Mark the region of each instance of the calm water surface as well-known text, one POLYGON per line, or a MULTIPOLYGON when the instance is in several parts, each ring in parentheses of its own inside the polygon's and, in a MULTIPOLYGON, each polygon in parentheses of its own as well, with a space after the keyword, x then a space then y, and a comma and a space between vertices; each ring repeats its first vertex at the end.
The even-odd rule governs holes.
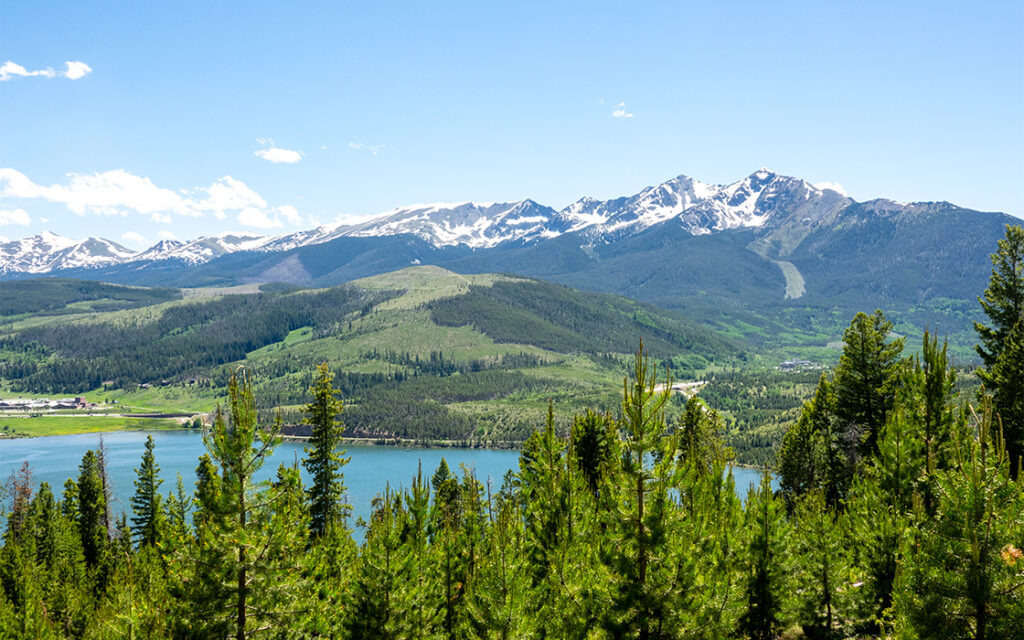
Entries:
MULTIPOLYGON (((389 486, 400 489, 409 487, 419 465, 428 479, 443 457, 455 471, 461 463, 474 470, 478 479, 485 484, 490 481, 495 492, 500 488, 506 471, 518 468, 519 451, 445 448, 438 449, 373 446, 348 446, 347 451, 352 460, 344 469, 345 481, 355 516, 369 517, 371 499, 389 486)), ((27 460, 31 467, 34 484, 47 481, 58 496, 67 478, 77 478, 79 465, 85 452, 98 447, 101 436, 108 453, 108 468, 113 486, 116 510, 130 512, 130 498, 134 492, 135 468, 139 466, 148 432, 113 432, 109 433, 0 440, 0 481, 4 481, 27 460)), ((196 461, 205 451, 200 433, 195 431, 154 431, 155 455, 164 482, 160 489, 165 494, 174 489, 177 474, 181 473, 188 493, 194 489, 196 461)), ((271 478, 281 462, 288 465, 303 458, 303 443, 283 442, 260 471, 259 479, 271 478)), ((759 481, 760 471, 736 467, 734 471, 737 492, 744 498, 750 485, 759 481)), ((303 480, 308 483, 309 479, 303 468, 303 480)))

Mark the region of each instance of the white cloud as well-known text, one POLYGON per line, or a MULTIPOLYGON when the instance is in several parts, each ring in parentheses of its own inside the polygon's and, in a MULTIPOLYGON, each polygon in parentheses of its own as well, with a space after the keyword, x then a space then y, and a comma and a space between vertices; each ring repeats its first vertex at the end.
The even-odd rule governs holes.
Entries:
POLYGON ((8 81, 15 77, 29 77, 38 76, 50 78, 56 77, 55 71, 51 68, 41 70, 29 71, 23 66, 9 60, 0 65, 0 81, 8 81))
POLYGON ((297 209, 290 205, 283 205, 279 207, 265 208, 248 207, 241 210, 238 215, 237 219, 240 224, 251 227, 265 229, 282 227, 286 223, 293 225, 302 225, 302 218, 297 209))
POLYGON ((370 152, 374 155, 378 155, 379 151, 386 149, 386 145, 372 145, 360 142, 352 142, 350 141, 347 146, 356 150, 365 150, 370 152))
POLYGON ((31 223, 31 219, 28 213, 23 209, 18 208, 12 210, 0 209, 0 226, 13 225, 27 226, 31 223))
POLYGON ((59 73, 50 67, 38 70, 29 70, 25 67, 9 60, 0 65, 0 81, 8 81, 16 77, 44 77, 49 78, 62 77, 73 80, 81 79, 92 71, 91 67, 82 61, 65 61, 65 69, 59 73))
POLYGON ((269 228, 281 226, 280 220, 275 218, 271 218, 266 211, 250 207, 242 210, 238 215, 238 222, 243 225, 258 228, 269 228))
POLYGON ((139 233, 133 231, 129 231, 121 234, 121 240, 134 244, 139 245, 146 245, 146 238, 139 233))
POLYGON ((301 151, 272 147, 267 149, 262 149, 255 152, 255 155, 271 163, 298 163, 303 157, 301 151))
POLYGON ((61 75, 66 78, 73 80, 79 79, 92 72, 92 68, 84 62, 78 61, 67 61, 65 64, 65 70, 61 75))
POLYGON ((612 111, 612 115, 614 118, 621 119, 634 118, 635 114, 631 113, 626 110, 625 102, 620 102, 617 106, 617 108, 612 111))
POLYGON ((812 185, 817 189, 822 190, 831 190, 849 198, 849 195, 841 184, 836 182, 819 182, 812 185))
POLYGON ((290 205, 283 205, 277 208, 277 210, 281 216, 283 216, 287 222, 293 225, 299 225, 302 223, 302 219, 297 209, 290 205))
POLYGON ((158 237, 163 240, 176 240, 177 238, 174 232, 169 230, 162 230, 158 232, 158 237))
POLYGON ((300 161, 304 155, 301 151, 281 148, 277 147, 272 139, 266 138, 257 138, 257 142, 262 145, 268 146, 268 148, 258 150, 253 154, 271 163, 296 163, 300 161))
POLYGON ((256 192, 241 181, 229 176, 223 176, 208 186, 178 192, 157 186, 147 177, 136 176, 121 169, 91 174, 68 174, 64 184, 38 185, 14 168, 0 168, 0 199, 39 199, 64 205, 70 211, 79 215, 120 215, 141 214, 158 223, 170 223, 172 215, 199 217, 209 214, 218 219, 246 210, 262 211, 269 221, 278 220, 282 216, 290 222, 298 219, 298 212, 292 207, 273 208, 256 192))
POLYGON ((612 110, 611 115, 612 118, 636 118, 635 114, 632 114, 626 111, 626 102, 621 102, 616 104, 614 110, 612 110))

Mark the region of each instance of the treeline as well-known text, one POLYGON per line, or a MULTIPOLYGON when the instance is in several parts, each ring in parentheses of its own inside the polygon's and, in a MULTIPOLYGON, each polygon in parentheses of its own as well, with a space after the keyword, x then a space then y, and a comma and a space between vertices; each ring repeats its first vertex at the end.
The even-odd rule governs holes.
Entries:
POLYGON ((410 369, 413 375, 449 376, 458 373, 468 373, 494 368, 526 368, 540 366, 546 362, 543 358, 537 355, 524 353, 514 354, 507 354, 485 359, 474 359, 462 362, 457 361, 440 350, 434 350, 422 357, 417 353, 403 352, 387 349, 382 351, 376 348, 362 353, 361 357, 366 360, 378 360, 397 365, 405 369, 410 369))
POLYGON ((7 316, 43 312, 58 312, 72 302, 95 301, 91 309, 107 311, 145 306, 182 298, 180 290, 175 288, 147 288, 122 286, 90 281, 55 278, 39 278, 35 279, 0 282, 0 316, 7 316))
POLYGON ((731 418, 726 426, 726 443, 735 450, 737 462, 748 465, 760 466, 773 464, 777 449, 788 426, 798 415, 805 398, 812 394, 819 375, 815 372, 741 371, 728 371, 711 374, 706 385, 699 392, 709 406, 727 413, 731 418))
POLYGON ((34 493, 27 467, 10 482, 12 497, 0 559, 0 634, 9 638, 188 638, 321 637, 348 638, 766 638, 787 637, 1014 638, 1024 617, 1024 552, 1024 490, 1011 476, 1009 460, 987 399, 976 412, 954 412, 942 463, 930 468, 925 448, 907 446, 913 412, 897 402, 877 440, 877 452, 862 458, 842 499, 834 505, 823 486, 774 493, 768 476, 742 500, 737 495, 717 414, 694 397, 677 420, 665 423, 666 393, 656 394, 646 357, 638 353, 618 418, 587 411, 561 433, 551 418, 526 441, 518 469, 499 486, 482 484, 469 469, 451 470, 444 461, 429 477, 412 469, 410 489, 378 495, 359 542, 353 538, 345 496, 338 404, 328 367, 321 367, 305 409, 312 431, 304 465, 312 481, 305 487, 296 466, 280 466, 273 480, 257 484, 252 477, 275 448, 280 424, 262 422, 245 379, 230 384, 230 401, 205 438, 208 452, 198 460, 196 489, 188 493, 181 480, 165 495, 152 439, 138 468, 132 518, 111 514, 103 452, 88 452, 58 501, 46 483, 34 493))
POLYGON ((665 420, 670 391, 655 393, 657 378, 641 348, 623 389, 620 415, 585 412, 561 432, 552 415, 524 444, 517 469, 497 488, 443 462, 430 477, 410 469, 410 489, 378 495, 358 543, 352 533, 344 483, 339 402, 327 364, 319 366, 305 410, 311 433, 303 465, 311 480, 305 487, 297 466, 280 465, 273 480, 257 484, 253 477, 277 445, 282 423, 262 421, 245 377, 230 382, 228 405, 212 421, 191 493, 181 480, 165 495, 152 439, 138 467, 132 519, 111 513, 104 451, 88 452, 59 500, 45 483, 34 492, 28 467, 12 478, 0 564, 0 637, 55 638, 488 638, 806 638, 1017 639, 1024 624, 1024 473, 1024 229, 1018 228, 996 254, 992 284, 982 297, 990 324, 978 326, 984 387, 971 405, 961 406, 953 395, 955 374, 937 340, 926 335, 920 355, 907 360, 883 313, 857 315, 846 332, 840 365, 820 379, 817 392, 788 431, 779 463, 781 489, 773 492, 769 472, 744 500, 738 498, 718 414, 693 397, 676 420, 665 420))
MULTIPOLYGON (((496 400, 514 393, 553 393, 565 391, 559 385, 521 372, 493 369, 443 377, 410 377, 387 380, 349 395, 345 410, 345 436, 381 439, 406 439, 421 442, 453 441, 480 444, 492 439, 523 441, 533 429, 533 423, 524 416, 523 421, 502 426, 500 437, 493 435, 490 423, 485 418, 469 415, 444 405, 454 403, 496 400)), ((307 435, 308 427, 297 426, 286 429, 289 435, 307 435)), ((287 424, 296 424, 298 416, 286 412, 283 417, 287 424)))
POLYGON ((635 344, 641 337, 652 354, 661 357, 677 355, 681 350, 713 362, 715 356, 735 353, 737 348, 710 331, 644 305, 611 295, 576 291, 567 287, 538 281, 509 282, 500 281, 491 286, 472 286, 467 294, 431 302, 427 306, 435 323, 446 326, 472 326, 497 342, 527 344, 562 353, 584 352, 593 353, 618 352, 623 344, 635 344))
POLYGON ((9 380, 13 390, 43 393, 73 393, 110 383, 115 388, 179 378, 191 372, 244 359, 248 352, 284 339, 290 331, 309 325, 319 331, 332 331, 349 314, 364 312, 387 298, 389 294, 344 287, 324 291, 286 295, 265 294, 225 296, 214 300, 170 306, 155 319, 122 326, 112 322, 53 324, 27 328, 0 341, 0 348, 17 353, 43 351, 47 356, 38 360, 19 359, 0 365, 0 376, 9 380))

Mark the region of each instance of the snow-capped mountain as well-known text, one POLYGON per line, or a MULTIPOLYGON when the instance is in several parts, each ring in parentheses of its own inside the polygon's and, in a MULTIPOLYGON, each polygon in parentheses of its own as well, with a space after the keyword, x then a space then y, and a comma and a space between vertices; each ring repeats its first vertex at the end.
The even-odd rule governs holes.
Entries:
POLYGON ((205 236, 190 241, 164 240, 144 251, 133 255, 130 261, 156 261, 173 260, 187 264, 200 264, 229 253, 240 251, 258 250, 271 239, 264 235, 241 233, 225 233, 212 236, 205 236))
POLYGON ((77 241, 46 231, 38 235, 0 244, 0 273, 18 272, 25 273, 47 273, 53 271, 69 269, 102 267, 128 261, 134 256, 134 252, 116 243, 104 239, 91 237, 81 241, 77 241))
POLYGON ((30 238, 0 244, 0 272, 43 273, 63 269, 103 267, 118 263, 170 261, 193 266, 238 251, 277 252, 328 242, 339 237, 370 237, 412 234, 436 247, 462 245, 479 250, 512 242, 528 244, 579 231, 590 242, 609 242, 674 220, 690 235, 703 235, 738 228, 791 224, 795 218, 807 225, 853 201, 834 189, 816 187, 803 180, 760 169, 746 178, 727 185, 712 185, 682 175, 633 195, 607 200, 584 197, 559 211, 529 199, 502 203, 463 202, 423 204, 397 208, 358 224, 335 224, 273 237, 246 233, 226 233, 187 241, 165 240, 139 253, 97 237, 78 242, 47 232, 30 238))
POLYGON ((575 202, 560 213, 572 223, 572 230, 584 230, 588 236, 605 240, 638 232, 673 219, 692 235, 701 235, 735 228, 764 226, 774 215, 785 214, 821 200, 846 200, 837 191, 816 188, 804 180, 779 175, 763 168, 742 180, 726 185, 712 185, 684 176, 645 189, 631 197, 602 201, 587 197, 575 202))
POLYGON ((554 209, 527 199, 518 202, 504 203, 477 203, 471 202, 423 204, 395 209, 369 221, 344 230, 340 235, 360 237, 407 234, 419 236, 437 246, 462 244, 475 248, 484 248, 511 241, 528 241, 557 236, 567 229, 554 209))

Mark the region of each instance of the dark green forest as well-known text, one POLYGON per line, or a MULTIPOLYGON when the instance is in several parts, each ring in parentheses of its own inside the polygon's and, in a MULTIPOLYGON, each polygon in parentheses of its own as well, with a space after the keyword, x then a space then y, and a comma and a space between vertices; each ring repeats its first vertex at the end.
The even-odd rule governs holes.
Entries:
POLYGON ((65 312, 64 307, 73 302, 93 302, 90 308, 97 310, 113 310, 140 307, 182 298, 179 288, 149 288, 114 285, 91 281, 56 278, 44 278, 31 280, 0 282, 0 316, 9 316, 37 312, 47 312, 55 316, 65 312))
POLYGON ((664 357, 686 352, 699 359, 690 367, 699 368, 707 363, 699 357, 712 353, 730 355, 739 351, 735 346, 713 332, 653 307, 614 296, 588 293, 558 285, 536 281, 496 282, 492 287, 475 286, 465 295, 436 301, 429 305, 433 320, 438 324, 450 326, 470 325, 498 342, 528 344, 555 351, 614 352, 635 338, 637 324, 645 327, 644 340, 653 356, 664 357))
MULTIPOLYGON (((655 388, 670 375, 655 367, 641 345, 622 387, 617 413, 587 411, 560 425, 550 411, 522 446, 519 466, 499 487, 483 485, 468 469, 409 469, 410 489, 378 495, 369 521, 353 522, 345 498, 345 458, 338 445, 350 413, 326 363, 316 369, 303 411, 310 432, 305 458, 260 484, 252 478, 281 439, 282 420, 260 412, 249 374, 239 369, 229 382, 229 396, 204 435, 207 452, 197 462, 197 483, 187 489, 180 480, 167 492, 152 439, 139 463, 131 516, 110 512, 103 450, 87 452, 57 499, 54 487, 33 485, 27 464, 7 485, 6 527, 0 552, 0 637, 23 638, 869 638, 1020 638, 1024 615, 1024 228, 1014 227, 993 256, 993 278, 981 298, 987 321, 978 325, 981 389, 961 399, 946 345, 928 334, 913 354, 882 311, 855 315, 844 334, 842 358, 814 382, 814 397, 799 407, 775 462, 780 488, 773 490, 768 466, 761 484, 742 499, 736 494, 722 419, 695 396, 675 418, 667 418, 671 395, 655 388), (306 487, 298 474, 301 463, 312 479, 306 487)), ((791 410, 787 394, 757 393, 762 408, 791 410)))
POLYGON ((0 365, 0 377, 10 379, 13 390, 45 393, 74 393, 106 385, 121 387, 178 378, 242 359, 251 351, 282 340, 291 331, 308 325, 321 332, 339 331, 338 322, 347 315, 366 310, 387 299, 389 294, 339 286, 328 290, 288 295, 262 293, 254 295, 229 295, 216 299, 171 307, 163 311, 155 321, 129 324, 98 323, 50 324, 25 329, 0 340, 0 348, 18 356, 5 359, 0 365))

